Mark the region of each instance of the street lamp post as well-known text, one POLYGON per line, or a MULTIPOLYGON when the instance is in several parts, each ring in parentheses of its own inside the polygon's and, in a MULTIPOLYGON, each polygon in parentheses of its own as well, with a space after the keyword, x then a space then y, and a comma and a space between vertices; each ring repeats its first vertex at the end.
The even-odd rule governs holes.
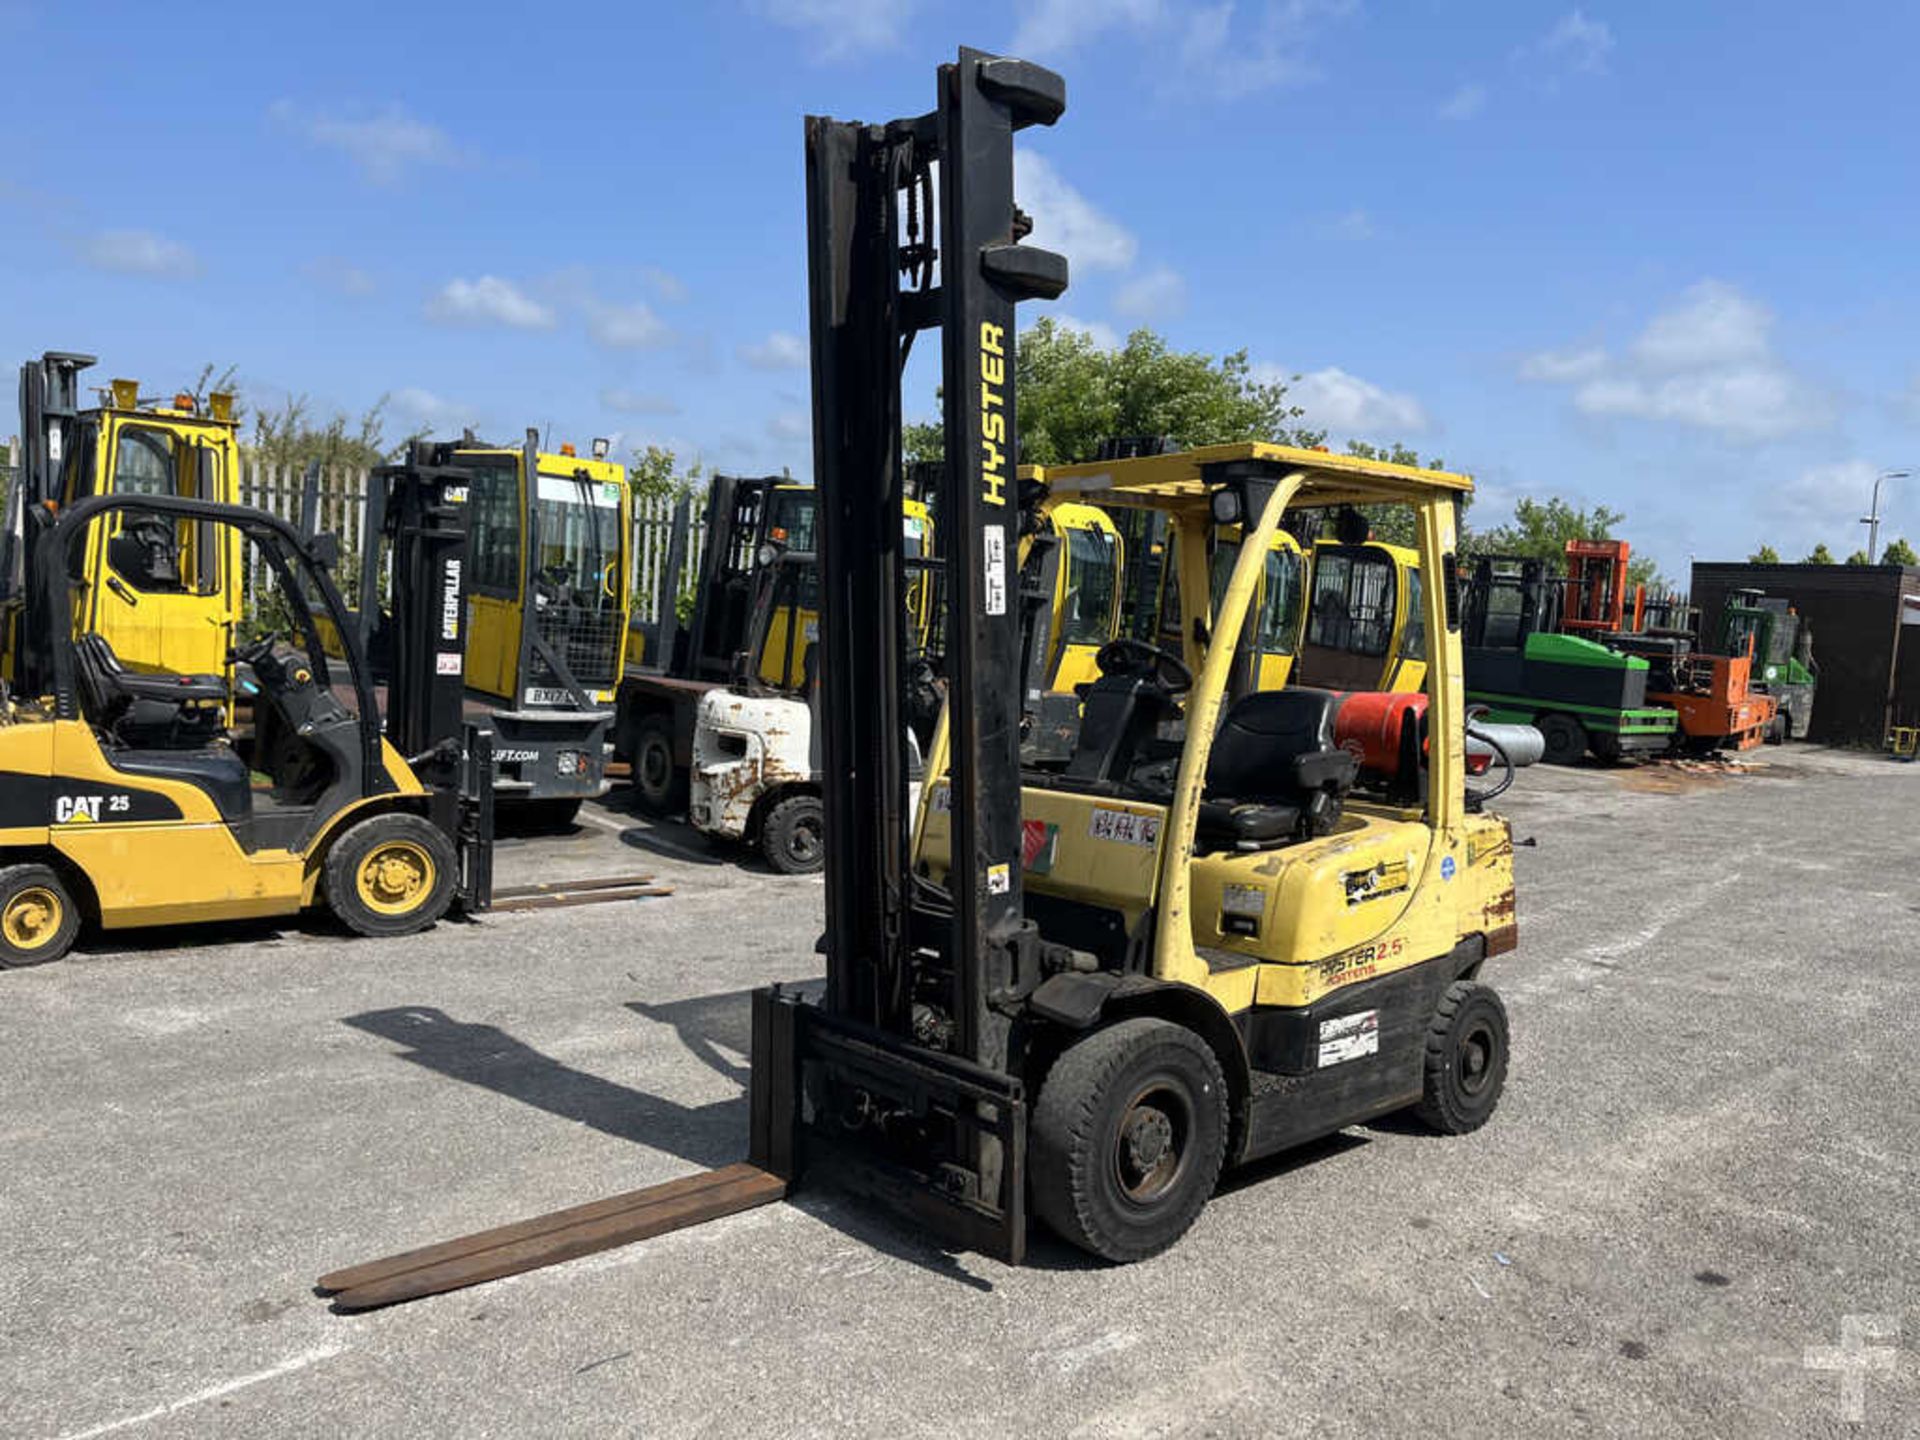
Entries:
POLYGON ((1868 564, 1877 563, 1878 545, 1878 532, 1880 521, 1880 493, 1882 481, 1891 478, 1908 478, 1911 472, 1904 470, 1885 470, 1875 476, 1870 514, 1859 522, 1869 526, 1868 564))

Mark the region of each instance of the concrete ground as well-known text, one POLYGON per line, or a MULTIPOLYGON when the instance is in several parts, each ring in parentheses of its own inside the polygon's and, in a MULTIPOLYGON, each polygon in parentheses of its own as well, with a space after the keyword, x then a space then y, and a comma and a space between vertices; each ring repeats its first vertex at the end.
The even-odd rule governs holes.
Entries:
POLYGON ((822 886, 719 860, 685 830, 597 809, 573 837, 509 843, 499 856, 501 882, 646 868, 677 888, 668 899, 492 918, 394 942, 348 941, 320 926, 98 939, 63 965, 0 976, 0 1433, 8 1436, 1039 1435, 1911 1435, 1920 1432, 1920 1176, 1914 1060, 1920 1053, 1920 767, 1794 748, 1747 774, 1534 769, 1505 804, 1519 839, 1522 948, 1488 967, 1511 1007, 1516 1049, 1503 1108, 1479 1135, 1443 1141, 1398 1125, 1360 1129, 1229 1181, 1182 1245, 1131 1269, 1101 1268, 1043 1237, 1025 1270, 940 1251, 829 1187, 727 1221, 485 1287, 356 1317, 333 1316, 309 1287, 328 1268, 726 1162, 743 1153, 747 992, 814 971, 822 886), (1847 1422, 1847 1375, 1863 1387, 1862 1423, 1847 1422))

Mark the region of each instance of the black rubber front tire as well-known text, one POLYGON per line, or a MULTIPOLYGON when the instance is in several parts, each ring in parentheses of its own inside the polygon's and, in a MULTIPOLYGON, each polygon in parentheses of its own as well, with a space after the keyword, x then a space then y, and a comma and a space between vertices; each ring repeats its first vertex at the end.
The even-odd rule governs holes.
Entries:
POLYGON ((783 875, 818 873, 824 866, 824 817, 822 799, 812 795, 797 795, 779 802, 767 814, 760 831, 760 847, 770 866, 783 875))
POLYGON ((651 714, 642 717, 634 727, 631 758, 632 784, 640 807, 657 817, 683 813, 687 802, 688 775, 674 760, 673 724, 669 715, 651 714))
POLYGON ((1107 1260, 1124 1263, 1147 1258, 1169 1248, 1190 1228, 1213 1191, 1225 1160, 1229 1122, 1227 1087, 1218 1060, 1206 1042, 1189 1029, 1163 1019, 1129 1019, 1090 1035, 1065 1051, 1047 1075, 1034 1111, 1029 1146, 1032 1203, 1035 1213, 1062 1238, 1107 1260))
POLYGON ((27 863, 0 867, 0 968, 25 968, 55 961, 67 955, 79 932, 80 914, 63 882, 52 868, 43 864, 27 863))
POLYGON ((1579 762, 1587 754, 1588 738, 1585 730, 1578 721, 1567 715, 1556 713, 1543 716, 1537 724, 1544 740, 1544 758, 1548 763, 1571 765, 1579 762))
POLYGON ((457 859, 454 847, 443 831, 418 815, 389 812, 356 822, 336 839, 326 854, 323 870, 327 903, 337 918, 357 934, 373 937, 407 934, 426 928, 447 913, 455 887, 457 859))
POLYGON ((1468 1134, 1484 1125, 1497 1106, 1508 1068, 1509 1028, 1503 1001, 1491 987, 1464 979, 1449 986, 1437 1007, 1426 1038, 1422 1100, 1415 1110, 1421 1120, 1440 1134, 1468 1134))

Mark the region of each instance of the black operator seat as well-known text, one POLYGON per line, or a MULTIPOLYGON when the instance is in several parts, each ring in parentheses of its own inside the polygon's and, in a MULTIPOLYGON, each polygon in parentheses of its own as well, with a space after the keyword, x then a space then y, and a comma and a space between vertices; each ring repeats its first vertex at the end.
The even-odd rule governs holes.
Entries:
POLYGON ((1117 791, 1127 778, 1135 761, 1163 721, 1178 715, 1179 709, 1166 684, 1148 670, 1105 675, 1078 689, 1084 701, 1075 748, 1064 773, 1067 781, 1090 789, 1117 791))
POLYGON ((1358 759, 1335 744, 1335 719, 1340 699, 1332 691, 1303 687, 1252 693, 1235 702, 1225 717, 1211 751, 1196 831, 1196 845, 1202 851, 1223 849, 1260 850, 1328 833, 1340 817, 1343 798, 1357 779, 1358 759))

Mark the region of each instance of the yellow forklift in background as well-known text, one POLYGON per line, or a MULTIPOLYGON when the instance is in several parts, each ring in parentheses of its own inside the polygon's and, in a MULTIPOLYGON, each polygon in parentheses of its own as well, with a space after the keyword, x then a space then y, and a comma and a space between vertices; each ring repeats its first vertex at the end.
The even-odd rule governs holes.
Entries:
MULTIPOLYGON (((117 378, 101 390, 97 406, 81 406, 79 377, 96 358, 72 352, 50 352, 20 368, 21 453, 0 547, 0 576, 7 577, 10 592, 0 664, 11 666, 27 584, 22 566, 28 510, 62 509, 95 495, 160 496, 231 502, 237 494, 240 456, 232 396, 216 391, 202 405, 185 393, 163 401, 140 398, 138 382, 117 378)), ((106 639, 124 666, 137 673, 227 673, 241 607, 240 543, 235 532, 178 518, 163 520, 152 514, 114 512, 91 530, 76 563, 86 580, 75 600, 75 627, 106 639), (168 576, 163 585, 141 589, 131 579, 133 573, 168 576)))
MULTIPOLYGON (((36 965, 63 957, 86 922, 106 929, 285 915, 322 904, 356 934, 389 937, 429 926, 455 904, 485 910, 491 899, 492 800, 488 732, 460 722, 461 590, 466 549, 463 471, 422 476, 435 501, 412 512, 403 542, 395 672, 385 727, 369 666, 328 572, 339 553, 333 536, 304 542, 286 522, 260 511, 177 495, 93 494, 62 508, 32 507, 20 538, 25 589, 12 595, 20 622, 0 725, 0 967, 36 965), (133 534, 150 522, 160 535, 186 531, 224 555, 256 555, 277 581, 273 610, 286 628, 232 648, 206 673, 132 669, 88 619, 85 560, 105 538, 133 534), (321 641, 320 616, 349 641, 337 666, 321 641), (248 691, 248 724, 230 725, 236 683, 248 691)), ((178 585, 171 547, 156 545, 146 559, 124 553, 113 570, 143 604, 178 585)))
POLYGON ((1314 541, 1311 554, 1311 576, 1295 674, 1300 683, 1340 689, 1416 693, 1424 688, 1427 665, 1427 628, 1418 551, 1368 538, 1365 516, 1357 509, 1344 506, 1335 517, 1343 535, 1314 541))
MULTIPOLYGON (((430 442, 421 453, 430 469, 458 468, 468 473, 473 539, 466 603, 468 712, 494 730, 495 783, 503 822, 554 828, 571 822, 583 801, 606 793, 616 689, 624 668, 631 606, 631 495, 625 468, 607 457, 607 442, 596 440, 591 458, 577 456, 571 444, 547 453, 531 428, 519 448, 484 444, 469 435, 456 442, 430 442)), ((392 603, 393 521, 421 470, 390 466, 369 486, 362 542, 358 614, 364 643, 379 665, 388 657, 387 612, 392 603)), ((311 533, 316 506, 310 485, 303 527, 311 533)))

